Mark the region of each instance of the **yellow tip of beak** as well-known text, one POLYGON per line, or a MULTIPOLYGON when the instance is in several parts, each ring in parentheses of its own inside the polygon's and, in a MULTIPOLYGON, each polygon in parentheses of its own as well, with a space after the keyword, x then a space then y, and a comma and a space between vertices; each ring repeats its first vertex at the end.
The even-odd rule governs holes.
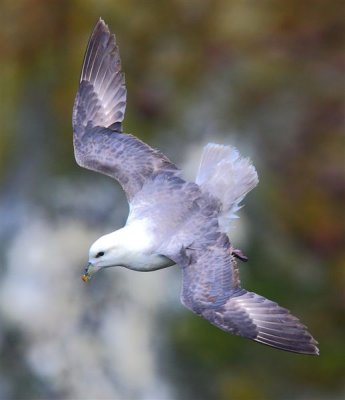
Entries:
POLYGON ((81 278, 86 284, 90 279, 90 275, 88 274, 83 274, 81 277, 81 278))

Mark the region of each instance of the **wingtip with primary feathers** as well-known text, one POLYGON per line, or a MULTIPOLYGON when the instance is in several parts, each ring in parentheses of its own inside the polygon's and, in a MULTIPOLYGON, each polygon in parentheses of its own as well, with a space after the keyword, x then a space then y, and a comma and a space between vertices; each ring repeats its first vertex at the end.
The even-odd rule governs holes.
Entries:
MULTIPOLYGON (((252 292, 248 292, 241 288, 236 296, 231 297, 225 305, 224 320, 229 321, 234 333, 251 339, 265 345, 290 352, 308 355, 319 355, 319 350, 317 346, 317 342, 308 331, 307 327, 303 324, 285 308, 281 307, 276 303, 252 292), (235 326, 231 324, 235 321, 235 326)), ((221 328, 227 330, 228 325, 225 323, 221 328)))
POLYGON ((83 62, 80 78, 80 85, 77 99, 76 108, 81 103, 85 111, 86 117, 90 119, 83 122, 85 127, 89 122, 94 126, 110 127, 116 131, 122 131, 121 124, 125 115, 127 91, 126 91, 124 75, 121 69, 121 61, 116 39, 114 34, 112 34, 102 18, 99 19, 94 28, 87 45, 83 62))

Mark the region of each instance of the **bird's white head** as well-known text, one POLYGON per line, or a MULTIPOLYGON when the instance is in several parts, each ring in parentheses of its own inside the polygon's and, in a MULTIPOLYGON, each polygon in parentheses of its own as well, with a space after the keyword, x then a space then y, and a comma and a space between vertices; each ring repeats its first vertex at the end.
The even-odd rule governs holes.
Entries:
POLYGON ((104 268, 119 266, 123 265, 122 259, 123 255, 123 242, 121 233, 121 229, 119 230, 105 235, 96 240, 91 246, 89 252, 89 258, 87 267, 85 268, 85 272, 82 278, 86 283, 90 278, 90 277, 100 270, 104 268))
POLYGON ((90 247, 89 254, 89 263, 82 278, 86 283, 93 274, 104 268, 119 266, 125 267, 133 270, 142 271, 154 270, 173 265, 173 262, 167 258, 157 254, 152 253, 152 243, 153 243, 151 231, 147 228, 147 224, 142 220, 138 220, 137 222, 125 225, 123 228, 101 237, 90 247))

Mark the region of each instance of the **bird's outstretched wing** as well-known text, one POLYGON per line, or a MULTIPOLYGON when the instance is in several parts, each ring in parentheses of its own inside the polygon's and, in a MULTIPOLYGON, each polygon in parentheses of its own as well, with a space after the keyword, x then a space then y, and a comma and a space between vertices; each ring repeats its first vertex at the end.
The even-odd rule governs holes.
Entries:
POLYGON ((317 344, 304 325, 286 309, 281 307, 276 303, 254 293, 249 292, 240 287, 236 262, 232 256, 230 244, 225 234, 219 234, 216 240, 201 245, 193 244, 190 249, 186 249, 187 256, 183 258, 182 266, 183 282, 181 300, 184 305, 213 324, 225 331, 251 339, 269 346, 288 351, 314 355, 318 354, 317 344))
POLYGON ((151 175, 162 170, 177 170, 177 168, 168 158, 158 151, 153 149, 135 137, 129 134, 122 134, 122 123, 124 116, 126 104, 126 90, 124 76, 121 70, 121 65, 118 47, 114 35, 111 35, 107 26, 101 18, 96 25, 88 43, 83 64, 78 92, 74 104, 73 115, 74 146, 76 161, 83 167, 103 173, 118 180, 126 193, 128 200, 132 199, 151 175))

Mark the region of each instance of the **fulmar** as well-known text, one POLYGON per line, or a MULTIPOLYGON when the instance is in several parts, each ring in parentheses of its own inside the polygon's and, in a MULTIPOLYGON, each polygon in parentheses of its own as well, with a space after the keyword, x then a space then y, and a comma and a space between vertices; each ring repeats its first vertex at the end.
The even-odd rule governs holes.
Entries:
POLYGON ((178 264, 182 269, 181 301, 190 310, 226 332, 245 337, 266 345, 292 352, 314 355, 319 353, 316 342, 303 324, 286 309, 260 295, 245 290, 240 284, 237 260, 247 260, 242 252, 234 248, 228 237, 229 225, 246 194, 257 185, 258 179, 256 171, 250 160, 242 157, 235 148, 211 143, 205 146, 195 183, 181 178, 181 170, 163 154, 130 134, 122 133, 122 126, 126 105, 126 87, 116 40, 103 20, 99 19, 88 42, 73 110, 73 136, 75 159, 80 166, 105 174, 117 180, 122 187, 129 203, 129 216, 124 227, 101 237, 90 247, 88 264, 82 279, 87 282, 95 272, 108 267, 120 266, 139 271, 152 271, 178 264))

